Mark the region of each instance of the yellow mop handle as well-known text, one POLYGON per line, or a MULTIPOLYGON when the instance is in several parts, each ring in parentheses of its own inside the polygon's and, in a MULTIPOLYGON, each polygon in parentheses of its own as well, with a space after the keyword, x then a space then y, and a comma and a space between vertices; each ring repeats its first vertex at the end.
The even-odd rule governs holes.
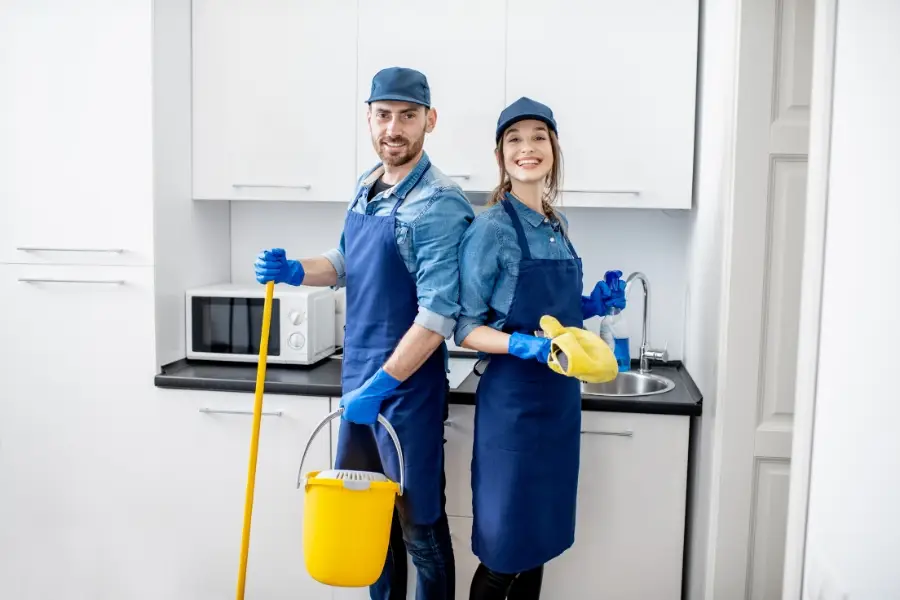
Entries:
POLYGON ((257 373, 250 453, 246 491, 239 573, 237 592, 237 600, 243 600, 245 591, 245 585, 255 484, 259 436, 266 368, 267 354, 274 287, 274 282, 270 281, 266 283, 266 289, 257 373))

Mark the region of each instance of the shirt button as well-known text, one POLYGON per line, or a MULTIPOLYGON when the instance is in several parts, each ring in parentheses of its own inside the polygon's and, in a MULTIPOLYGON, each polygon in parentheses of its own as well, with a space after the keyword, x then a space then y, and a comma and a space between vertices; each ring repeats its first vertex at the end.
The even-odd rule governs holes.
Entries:
POLYGON ((543 220, 544 223, 547 223, 549 220, 546 216, 543 220))
POLYGON ((555 238, 553 237, 551 237, 550 240, 551 244, 553 242, 555 242, 555 238))

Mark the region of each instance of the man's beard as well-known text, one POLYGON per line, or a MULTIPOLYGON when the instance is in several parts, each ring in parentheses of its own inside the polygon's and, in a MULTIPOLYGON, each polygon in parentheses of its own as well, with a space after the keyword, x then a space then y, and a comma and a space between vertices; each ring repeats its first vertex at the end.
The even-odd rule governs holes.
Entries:
POLYGON ((421 150, 424 144, 424 130, 422 135, 415 140, 411 140, 403 136, 383 136, 379 139, 373 139, 373 145, 377 155, 386 166, 397 167, 404 165, 415 159, 421 150), (382 144, 385 142, 404 142, 403 151, 399 153, 390 151, 382 144))

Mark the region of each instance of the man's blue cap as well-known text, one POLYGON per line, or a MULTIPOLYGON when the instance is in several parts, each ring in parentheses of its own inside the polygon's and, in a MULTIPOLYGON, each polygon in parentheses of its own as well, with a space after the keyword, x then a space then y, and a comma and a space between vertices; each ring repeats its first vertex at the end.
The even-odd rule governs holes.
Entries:
POLYGON ((414 103, 430 107, 431 105, 430 89, 425 75, 414 69, 399 67, 390 67, 381 70, 373 77, 371 87, 370 96, 366 102, 370 104, 376 101, 400 101, 414 103))
POLYGON ((558 136, 557 125, 551 109, 547 106, 541 103, 526 97, 521 97, 507 107, 502 111, 498 120, 494 141, 498 143, 503 133, 508 127, 517 122, 528 119, 534 119, 542 121, 558 136))

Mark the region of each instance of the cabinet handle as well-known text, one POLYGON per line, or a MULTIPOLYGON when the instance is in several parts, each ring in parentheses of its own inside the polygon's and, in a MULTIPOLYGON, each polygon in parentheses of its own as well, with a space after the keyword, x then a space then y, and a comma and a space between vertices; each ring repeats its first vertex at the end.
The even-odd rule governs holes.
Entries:
POLYGON ((600 435, 610 436, 629 437, 633 437, 634 433, 630 430, 622 431, 592 431, 582 430, 581 433, 583 434, 600 435))
POLYGON ((467 173, 461 173, 459 174, 448 174, 448 177, 453 178, 458 178, 468 180, 471 178, 471 175, 467 173))
POLYGON ((291 189, 303 189, 307 190, 311 189, 311 184, 286 185, 282 184, 258 184, 236 183, 231 185, 235 188, 268 188, 291 189))
MULTIPOLYGON (((222 414, 245 415, 254 415, 253 411, 241 410, 212 409, 204 407, 199 409, 199 412, 210 414, 222 414)), ((264 411, 260 415, 267 416, 275 416, 280 417, 283 415, 283 411, 272 411, 268 412, 264 411)))
POLYGON ((126 282, 123 280, 107 280, 85 279, 59 279, 37 278, 18 278, 18 282, 29 283, 55 283, 78 284, 99 284, 122 285, 126 282))
POLYGON ((577 190, 563 189, 559 191, 564 194, 567 192, 573 192, 577 194, 622 194, 628 196, 640 196, 641 194, 640 190, 577 190))
POLYGON ((40 251, 53 252, 75 252, 98 253, 121 253, 125 250, 116 248, 63 248, 41 247, 22 246, 24 247, 17 247, 17 250, 27 252, 36 252, 40 251))
POLYGON ((564 193, 568 192, 573 193, 584 193, 607 194, 635 195, 636 196, 640 195, 640 190, 619 190, 585 189, 562 189, 561 192, 564 193))

